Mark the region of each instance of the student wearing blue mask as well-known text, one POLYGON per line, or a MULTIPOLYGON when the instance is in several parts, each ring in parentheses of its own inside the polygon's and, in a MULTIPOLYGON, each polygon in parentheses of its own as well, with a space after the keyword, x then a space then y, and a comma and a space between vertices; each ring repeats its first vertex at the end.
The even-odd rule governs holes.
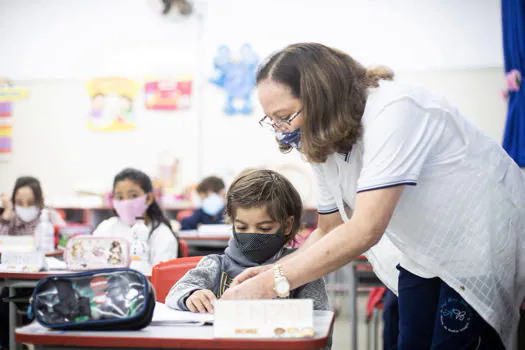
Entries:
POLYGON ((181 230, 192 230, 197 229, 200 224, 222 224, 224 217, 223 215, 225 203, 225 185, 223 180, 215 176, 209 176, 202 180, 197 187, 197 192, 201 200, 201 208, 195 210, 191 216, 182 219, 181 224, 181 230))

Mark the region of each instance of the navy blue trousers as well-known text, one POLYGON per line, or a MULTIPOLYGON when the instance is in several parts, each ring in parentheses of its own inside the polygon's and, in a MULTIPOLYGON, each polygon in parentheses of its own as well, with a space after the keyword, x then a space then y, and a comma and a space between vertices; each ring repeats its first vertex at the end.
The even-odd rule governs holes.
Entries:
POLYGON ((461 350, 465 349, 496 350, 505 349, 496 331, 481 318, 475 310, 456 292, 438 278, 425 279, 411 273, 398 266, 399 274, 398 298, 399 324, 398 350, 419 350, 430 349, 435 350, 448 349, 461 350))
POLYGON ((397 348, 399 328, 399 321, 398 298, 394 293, 387 289, 383 297, 383 326, 384 324, 383 333, 383 350, 396 350, 397 348))

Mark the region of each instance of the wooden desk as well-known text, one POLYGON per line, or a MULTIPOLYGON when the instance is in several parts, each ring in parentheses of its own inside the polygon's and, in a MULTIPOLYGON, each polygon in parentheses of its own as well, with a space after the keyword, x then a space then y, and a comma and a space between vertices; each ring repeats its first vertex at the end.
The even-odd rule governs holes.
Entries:
MULTIPOLYGON (((66 222, 81 223, 87 224, 94 228, 98 226, 102 221, 114 215, 113 208, 105 206, 101 207, 86 208, 76 207, 56 207, 55 209, 63 210, 66 216, 66 222)), ((161 206, 168 220, 176 219, 178 212, 185 210, 192 210, 196 208, 190 203, 182 203, 181 205, 173 206, 161 206)), ((305 227, 312 228, 317 226, 317 208, 313 207, 308 207, 303 210, 303 223, 305 227)))
MULTIPOLYGON (((0 272, 0 287, 4 287, 8 288, 10 298, 16 296, 16 289, 31 288, 35 288, 39 280, 42 278, 55 275, 76 273, 75 272, 63 270, 57 270, 55 271, 50 271, 29 273, 11 272, 0 272)), ((15 342, 15 329, 17 325, 17 312, 15 303, 9 303, 9 320, 10 350, 22 350, 22 345, 15 342)), ((152 276, 146 276, 150 279, 152 276)))
POLYGON ((225 249, 228 245, 228 241, 233 236, 225 234, 219 234, 215 236, 209 235, 201 235, 195 230, 190 230, 186 231, 179 231, 179 237, 188 243, 189 248, 208 248, 225 249))
POLYGON ((315 336, 311 339, 288 339, 284 340, 270 339, 219 339, 213 338, 213 326, 194 327, 190 326, 169 326, 151 325, 140 331, 91 332, 85 331, 51 331, 41 326, 36 322, 16 330, 16 341, 35 345, 37 349, 44 349, 48 350, 69 348, 73 347, 78 350, 98 348, 111 349, 236 349, 252 350, 257 349, 270 349, 274 350, 283 349, 319 349, 325 346, 332 332, 334 317, 334 313, 329 311, 314 311, 314 322, 315 336))
POLYGON ((62 250, 57 250, 57 251, 50 253, 45 253, 46 257, 54 257, 59 258, 63 257, 64 251, 62 250))
MULTIPOLYGON (((16 296, 16 289, 29 288, 34 288, 40 278, 60 274, 70 273, 71 272, 60 270, 62 271, 51 271, 30 273, 8 272, 0 272, 0 287, 4 287, 8 288, 10 298, 16 296)), ((14 331, 17 324, 17 312, 15 303, 9 303, 9 322, 10 350, 18 350, 22 349, 22 345, 15 342, 14 331)))

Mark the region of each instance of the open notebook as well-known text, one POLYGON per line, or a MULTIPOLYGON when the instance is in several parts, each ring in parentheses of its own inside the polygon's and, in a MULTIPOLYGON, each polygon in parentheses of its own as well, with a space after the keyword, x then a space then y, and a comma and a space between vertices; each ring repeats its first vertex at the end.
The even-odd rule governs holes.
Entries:
POLYGON ((156 302, 153 318, 151 324, 154 325, 184 325, 201 326, 207 324, 213 324, 214 320, 214 314, 209 314, 195 313, 175 310, 170 308, 164 304, 159 302, 156 302))

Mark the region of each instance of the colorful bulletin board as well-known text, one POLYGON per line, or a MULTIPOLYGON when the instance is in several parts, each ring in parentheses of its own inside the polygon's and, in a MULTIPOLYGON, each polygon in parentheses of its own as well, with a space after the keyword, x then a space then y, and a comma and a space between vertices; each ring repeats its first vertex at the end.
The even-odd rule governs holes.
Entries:
POLYGON ((187 109, 191 107, 192 81, 191 77, 183 78, 182 77, 177 79, 160 79, 149 81, 144 84, 145 98, 145 108, 151 110, 176 110, 187 109))
POLYGON ((91 80, 86 83, 86 88, 88 93, 91 98, 91 108, 88 117, 88 128, 95 131, 121 131, 132 130, 136 128, 135 115, 133 109, 133 102, 139 90, 139 85, 134 81, 125 78, 111 77, 101 78, 91 80))
POLYGON ((12 151, 12 102, 0 102, 0 161, 8 161, 12 151))
POLYGON ((13 101, 21 100, 28 96, 28 90, 20 87, 14 87, 8 79, 0 79, 0 161, 4 162, 9 160, 12 153, 13 123, 13 101))

